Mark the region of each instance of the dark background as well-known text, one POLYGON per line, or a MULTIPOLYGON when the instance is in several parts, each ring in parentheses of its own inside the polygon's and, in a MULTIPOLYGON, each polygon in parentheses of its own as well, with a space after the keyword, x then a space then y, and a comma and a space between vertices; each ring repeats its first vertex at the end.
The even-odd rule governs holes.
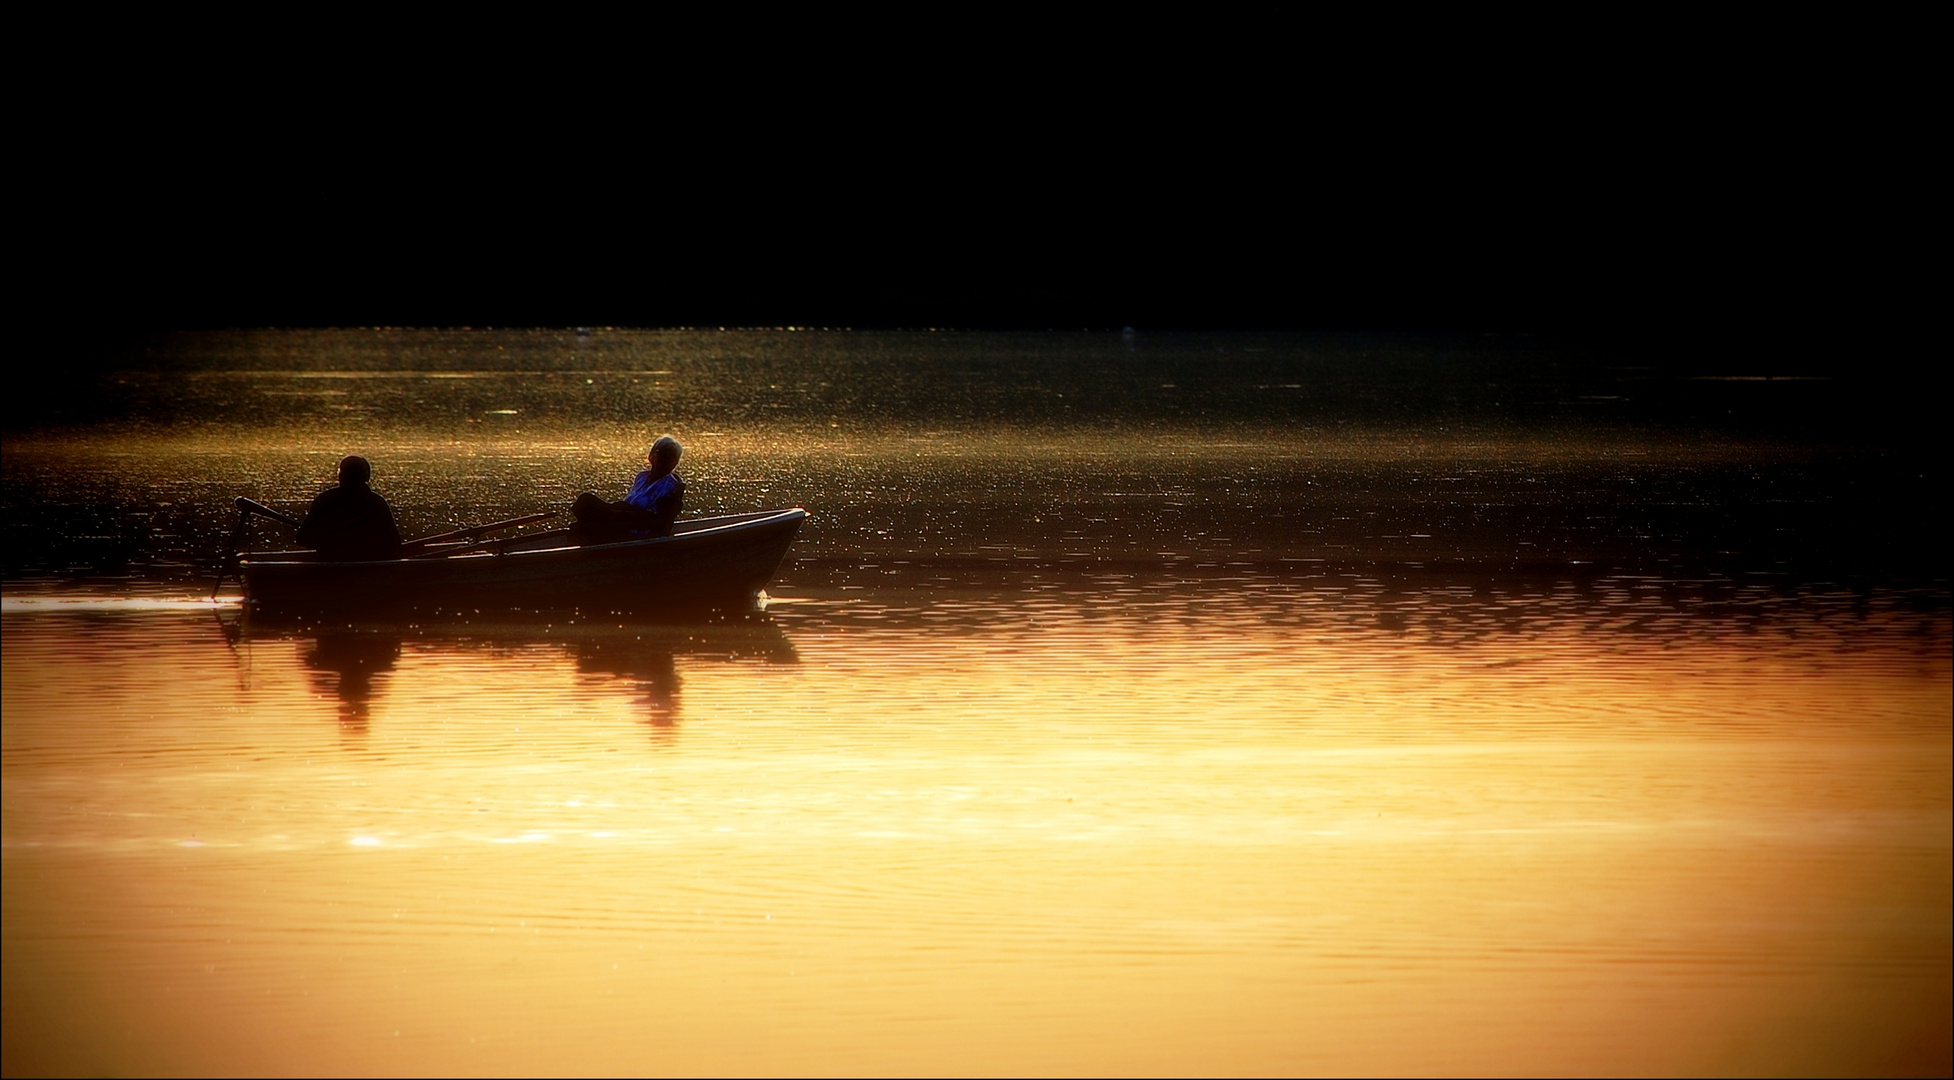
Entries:
MULTIPOLYGON (((1551 401, 1628 400, 1649 429, 1848 450, 1799 497, 1854 538, 1832 564, 1942 566, 1929 521, 1941 478, 1945 353, 1925 336, 1938 218, 1927 211, 1926 71, 1908 25, 1669 22, 1605 11, 1592 23, 1503 20, 1468 11, 1448 23, 1386 11, 1367 24, 1213 18, 1062 30, 1022 15, 944 12, 914 25, 766 22, 735 13, 729 25, 183 25, 175 14, 33 43, 57 61, 22 104, 17 309, 30 331, 3 421, 9 431, 35 430, 118 406, 111 372, 145 368, 162 386, 135 411, 150 411, 170 394, 169 332, 246 327, 801 327, 1121 330, 1154 344, 1183 331, 1293 332, 1428 344, 1445 385, 1485 390, 1471 356, 1566 390, 1551 401), (1698 378, 1817 375, 1767 384, 1698 378)), ((1773 510, 1741 519, 1769 540, 1783 523, 1773 510)))
POLYGON ((1917 204, 1923 157, 1906 119, 1923 70, 1873 48, 1903 27, 1500 23, 1469 16, 1451 23, 1202 22, 1065 29, 1020 24, 699 26, 283 27, 121 25, 25 110, 30 183, 23 305, 74 363, 121 357, 157 330, 263 326, 760 326, 1518 332, 1577 342, 1591 356, 1752 357, 1774 372, 1908 367, 1904 340, 1926 299, 1903 254, 1924 242, 1917 204))

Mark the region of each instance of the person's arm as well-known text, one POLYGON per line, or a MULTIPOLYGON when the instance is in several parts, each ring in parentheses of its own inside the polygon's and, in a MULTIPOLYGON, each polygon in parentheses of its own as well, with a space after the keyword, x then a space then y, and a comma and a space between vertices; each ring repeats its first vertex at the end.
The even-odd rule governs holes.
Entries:
POLYGON ((327 528, 323 520, 322 505, 327 497, 323 494, 314 499, 296 533, 296 541, 303 546, 316 549, 327 528))
POLYGON ((669 535, 676 518, 682 510, 684 487, 683 482, 673 473, 654 499, 650 508, 657 521, 657 530, 659 535, 669 535))
POLYGON ((379 522, 375 530, 376 539, 382 540, 391 553, 397 552, 402 543, 401 537, 391 511, 391 506, 381 499, 379 509, 379 522))

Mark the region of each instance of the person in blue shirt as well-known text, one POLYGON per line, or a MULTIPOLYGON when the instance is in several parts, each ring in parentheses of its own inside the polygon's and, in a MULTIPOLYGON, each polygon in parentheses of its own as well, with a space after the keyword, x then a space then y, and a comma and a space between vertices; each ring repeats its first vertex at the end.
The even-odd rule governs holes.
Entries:
POLYGON ((670 535, 674 521, 682 509, 684 483, 675 471, 684 449, 675 438, 667 435, 655 440, 647 454, 648 468, 638 473, 630 491, 622 501, 608 502, 591 492, 579 493, 572 507, 578 528, 586 538, 611 540, 670 535))

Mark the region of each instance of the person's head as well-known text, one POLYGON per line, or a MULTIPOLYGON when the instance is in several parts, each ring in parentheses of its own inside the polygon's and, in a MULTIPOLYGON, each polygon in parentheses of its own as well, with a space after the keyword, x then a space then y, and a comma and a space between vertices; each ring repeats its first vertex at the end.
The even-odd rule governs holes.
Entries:
POLYGON ((647 459, 653 470, 662 474, 674 471, 684 450, 679 442, 671 436, 665 435, 656 440, 648 450, 647 459))
POLYGON ((340 461, 338 474, 340 486, 365 486, 369 483, 371 475, 371 466, 365 458, 357 455, 348 455, 340 461))

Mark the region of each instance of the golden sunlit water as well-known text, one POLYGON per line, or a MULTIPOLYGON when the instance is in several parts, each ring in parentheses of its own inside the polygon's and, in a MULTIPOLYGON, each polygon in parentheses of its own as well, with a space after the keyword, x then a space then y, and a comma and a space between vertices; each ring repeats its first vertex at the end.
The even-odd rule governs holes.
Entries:
MULTIPOLYGON (((1784 559, 1826 543, 1834 490, 1826 456, 1751 433, 1677 441, 1630 418, 1507 425, 1442 410, 1342 424, 1266 414, 1266 386, 1311 381, 1305 361, 1265 362, 1182 411, 1022 423, 983 393, 1059 408, 1055 396, 1136 380, 1129 369, 1001 382, 997 357, 1030 347, 1001 334, 919 360, 950 388, 940 413, 839 361, 914 378, 905 338, 865 337, 718 359, 713 335, 657 337, 592 375, 653 370, 675 386, 665 417, 632 425, 561 402, 574 385, 499 370, 467 379, 413 356, 407 375, 333 372, 317 337, 288 335, 263 364, 298 373, 198 375, 236 408, 269 408, 288 433, 194 416, 217 399, 89 418, 7 437, 9 569, 1 648, 6 1073, 1891 1074, 1945 1072, 1949 1061, 1954 865, 1954 664, 1945 578, 1788 568, 1784 559), (618 485, 642 455, 645 432, 677 431, 694 513, 807 506, 813 516, 758 610, 685 623, 597 612, 480 612, 472 618, 280 623, 254 615, 228 590, 208 600, 231 494, 293 508, 328 481, 331 461, 357 449, 410 533, 566 503, 584 487, 618 485), (371 413, 333 411, 366 388, 291 405, 293 384, 384 386, 425 400, 371 413), (771 421, 759 385, 833 384, 820 407, 771 421), (754 390, 740 410, 720 398, 736 373, 754 390), (466 429, 545 413, 522 432, 466 429)), ((543 350, 527 336, 453 336, 454 348, 543 350)), ((1207 368, 1148 369, 1146 394, 1207 368)))

